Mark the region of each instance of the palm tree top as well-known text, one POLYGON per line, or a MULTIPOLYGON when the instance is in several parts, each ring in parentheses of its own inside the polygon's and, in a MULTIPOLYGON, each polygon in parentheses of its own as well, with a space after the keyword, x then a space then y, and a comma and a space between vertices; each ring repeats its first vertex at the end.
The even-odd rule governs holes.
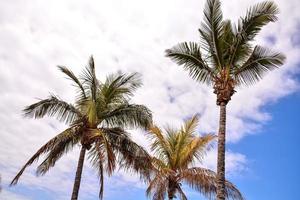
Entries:
POLYGON ((173 170, 180 170, 181 168, 185 168, 191 165, 195 161, 197 160, 201 162, 204 155, 207 149, 207 145, 216 137, 210 133, 206 135, 201 137, 196 134, 196 129, 198 122, 198 118, 196 114, 191 119, 187 120, 181 128, 177 130, 173 128, 169 127, 165 127, 165 133, 163 133, 163 130, 157 126, 153 126, 150 130, 148 134, 152 141, 151 149, 158 158, 158 159, 162 161, 165 166, 173 170))
POLYGON ((141 75, 137 73, 125 74, 121 72, 108 75, 104 83, 97 79, 95 71, 94 59, 91 55, 88 65, 84 69, 78 78, 71 70, 64 66, 58 66, 59 70, 61 71, 72 81, 77 93, 75 103, 71 104, 61 100, 58 96, 52 95, 48 98, 40 101, 25 108, 24 113, 26 117, 42 118, 47 115, 48 116, 55 117, 59 120, 68 124, 71 125, 80 121, 86 120, 89 126, 96 127, 102 124, 121 127, 142 127, 146 129, 152 124, 152 116, 151 111, 144 106, 129 103, 135 90, 139 88, 142 84, 141 79, 141 75))
MULTIPOLYGON (((178 193, 181 200, 186 200, 187 198, 182 188, 182 184, 185 183, 192 188, 198 191, 207 197, 212 198, 216 192, 216 173, 210 170, 200 167, 194 167, 193 165, 195 161, 202 162, 204 156, 212 145, 211 143, 217 136, 210 134, 199 136, 196 131, 196 127, 198 123, 198 118, 196 114, 190 119, 186 121, 180 129, 176 129, 168 127, 163 130, 157 126, 153 126, 149 131, 148 135, 151 140, 151 149, 155 155, 152 158, 153 171, 152 176, 146 191, 148 197, 153 196, 152 200, 164 199, 168 195, 169 199, 176 198, 175 194, 178 193)), ((228 198, 243 200, 243 197, 236 187, 230 182, 226 181, 226 194, 228 198)))
POLYGON ((204 19, 199 29, 200 39, 200 44, 193 42, 186 42, 180 43, 172 48, 166 50, 166 56, 169 57, 178 64, 183 66, 195 80, 209 84, 217 82, 221 80, 232 81, 232 85, 247 85, 252 84, 261 79, 266 72, 279 67, 284 63, 285 57, 283 54, 279 53, 258 45, 254 46, 251 43, 262 27, 269 23, 277 20, 277 15, 279 12, 277 5, 271 1, 264 1, 253 6, 248 9, 246 15, 240 18, 236 24, 233 23, 229 20, 224 20, 221 8, 221 4, 219 0, 207 0, 204 12, 204 19))

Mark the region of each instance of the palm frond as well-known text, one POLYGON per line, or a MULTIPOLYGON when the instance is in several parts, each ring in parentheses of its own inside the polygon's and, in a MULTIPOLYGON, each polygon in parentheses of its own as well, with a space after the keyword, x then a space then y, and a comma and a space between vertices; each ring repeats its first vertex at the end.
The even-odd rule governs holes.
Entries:
POLYGON ((74 74, 73 72, 66 67, 64 66, 58 66, 59 70, 64 73, 64 74, 68 76, 68 78, 74 82, 75 83, 74 87, 75 86, 79 89, 80 93, 79 99, 85 99, 86 97, 85 91, 83 86, 80 81, 74 74))
POLYGON ((249 46, 248 42, 253 40, 256 35, 258 34, 262 27, 266 25, 271 22, 275 22, 277 19, 277 14, 279 13, 279 9, 275 3, 271 1, 265 1, 257 4, 251 7, 247 11, 246 16, 241 18, 238 23, 238 28, 236 36, 236 40, 234 44, 234 51, 231 55, 231 64, 235 64, 244 57, 248 55, 249 50, 249 46))
POLYGON ((131 127, 148 129, 152 124, 152 113, 147 107, 143 105, 131 104, 122 104, 118 106, 113 110, 109 112, 104 114, 103 116, 99 116, 99 118, 104 120, 105 124, 106 124, 111 127, 115 127, 114 126, 126 128, 131 127))
POLYGON ((242 66, 238 67, 234 74, 236 81, 240 84, 246 84, 244 85, 252 84, 260 80, 265 73, 269 71, 279 67, 283 64, 285 60, 285 56, 281 53, 273 52, 266 48, 260 46, 256 46, 251 54, 248 59, 242 66))
POLYGON ((215 175, 217 175, 212 171, 210 170, 197 167, 198 168, 191 168, 181 171, 180 176, 180 180, 182 180, 187 183, 190 187, 198 191, 209 199, 211 199, 211 197, 213 197, 216 191, 216 187, 214 184, 215 175))
POLYGON ((270 22, 273 22, 277 20, 277 16, 276 16, 279 12, 279 10, 276 4, 272 1, 264 1, 266 2, 261 2, 253 6, 248 9, 246 16, 240 19, 238 26, 238 32, 242 38, 246 39, 248 41, 252 40, 257 34, 261 29, 262 27, 270 22))
MULTIPOLYGON (((215 196, 216 192, 217 183, 216 182, 216 173, 208 169, 201 168, 199 167, 194 167, 196 168, 191 168, 181 171, 180 176, 180 180, 182 180, 186 182, 190 187, 198 191, 204 195, 209 199, 211 199, 215 196)), ((226 195, 227 198, 231 198, 237 200, 241 200, 245 199, 243 197, 237 188, 231 183, 227 181, 226 181, 225 185, 226 195)))
POLYGON ((51 117, 54 116, 59 120, 64 122, 67 123, 71 123, 73 122, 80 117, 81 117, 81 113, 71 104, 66 103, 65 101, 61 100, 57 97, 52 95, 47 99, 42 100, 38 101, 38 102, 26 107, 23 111, 24 111, 24 115, 28 117, 38 118, 42 118, 46 115, 51 117))
POLYGON ((244 200, 244 198, 242 194, 235 185, 230 182, 226 180, 225 182, 225 186, 226 194, 227 198, 231 198, 235 200, 244 200))
POLYGON ((184 42, 178 44, 172 48, 166 50, 166 56, 171 58, 171 60, 172 60, 179 65, 183 65, 184 69, 189 72, 189 75, 194 79, 200 82, 204 82, 208 84, 211 83, 213 77, 213 73, 212 71, 202 58, 200 47, 197 43, 193 42, 184 42))
POLYGON ((204 48, 209 54, 209 55, 212 59, 213 64, 217 67, 216 68, 220 69, 223 67, 222 48, 221 31, 222 33, 223 18, 221 8, 221 4, 219 0, 207 0, 207 2, 204 11, 204 23, 202 23, 199 32, 202 40, 202 44, 204 48))
POLYGON ((141 179, 145 181, 149 179, 152 166, 151 163, 151 158, 150 156, 144 148, 140 146, 130 139, 129 134, 122 129, 120 128, 111 128, 109 129, 105 128, 103 130, 108 138, 109 142, 114 150, 114 152, 118 155, 120 167, 128 171, 131 171, 136 173, 139 174, 141 179))
POLYGON ((151 146, 151 151, 154 151, 154 154, 157 155, 160 160, 166 164, 170 161, 172 153, 171 150, 171 148, 168 142, 164 136, 162 130, 157 126, 153 126, 149 129, 148 136, 152 141, 151 146))
POLYGON ((197 160, 201 162, 204 156, 211 146, 211 142, 216 138, 216 136, 211 134, 208 134, 200 137, 196 137, 191 140, 190 143, 183 147, 180 153, 180 161, 179 159, 180 165, 181 167, 185 168, 195 160, 197 160))
POLYGON ((183 167, 181 162, 183 158, 182 151, 185 147, 189 145, 193 140, 196 127, 197 127, 198 119, 197 114, 190 119, 186 121, 179 131, 176 130, 172 131, 167 131, 172 134, 168 134, 168 138, 167 139, 173 148, 173 155, 171 161, 171 166, 176 167, 178 168, 183 167))
POLYGON ((71 130, 70 128, 68 129, 67 129, 50 140, 37 151, 26 163, 21 169, 18 173, 14 178, 10 184, 10 185, 14 185, 17 184, 18 181, 21 176, 26 168, 32 164, 34 162, 38 160, 40 156, 52 150, 56 145, 56 144, 68 135, 71 130))
POLYGON ((103 151, 103 143, 100 142, 100 140, 97 140, 89 152, 89 158, 92 164, 93 168, 97 171, 100 183, 99 198, 100 199, 102 200, 103 199, 104 187, 104 163, 107 162, 106 158, 103 151))
POLYGON ((116 167, 116 158, 114 149, 106 130, 107 129, 90 129, 88 135, 91 137, 87 140, 95 141, 94 147, 91 149, 90 154, 91 159, 92 157, 93 162, 97 162, 98 163, 102 162, 105 167, 107 174, 111 176, 116 167), (103 158, 99 156, 102 151, 103 158))
POLYGON ((234 52, 234 44, 236 40, 236 31, 237 31, 235 27, 232 23, 231 20, 224 20, 223 22, 221 36, 222 43, 221 41, 222 47, 222 52, 223 62, 224 66, 230 66, 230 58, 231 56, 234 52))
POLYGON ((141 79, 141 75, 137 73, 126 74, 120 73, 115 73, 117 74, 112 74, 107 77, 105 82, 101 85, 101 94, 103 97, 105 104, 109 105, 111 103, 122 103, 129 97, 133 96, 133 92, 142 85, 141 79))
POLYGON ((150 182, 146 190, 146 194, 148 198, 149 197, 152 196, 152 200, 161 200, 165 199, 167 191, 168 185, 168 181, 165 175, 163 174, 157 174, 150 182))
POLYGON ((73 149, 74 146, 80 142, 80 135, 78 131, 76 131, 76 128, 72 128, 67 131, 66 130, 65 134, 61 135, 53 146, 50 151, 47 152, 47 155, 44 161, 38 166, 37 171, 36 170, 37 175, 43 175, 48 172, 49 169, 55 165, 56 161, 58 161, 62 156, 68 152, 73 149))
POLYGON ((90 96, 93 101, 96 101, 97 93, 97 89, 99 85, 99 83, 96 76, 95 71, 95 66, 93 56, 91 56, 88 64, 83 71, 81 77, 80 75, 80 79, 84 82, 82 84, 87 94, 88 92, 87 96, 90 96))
POLYGON ((183 132, 190 136, 193 136, 196 130, 199 120, 198 116, 196 115, 193 116, 189 119, 186 121, 185 121, 184 125, 181 129, 181 132, 183 132))

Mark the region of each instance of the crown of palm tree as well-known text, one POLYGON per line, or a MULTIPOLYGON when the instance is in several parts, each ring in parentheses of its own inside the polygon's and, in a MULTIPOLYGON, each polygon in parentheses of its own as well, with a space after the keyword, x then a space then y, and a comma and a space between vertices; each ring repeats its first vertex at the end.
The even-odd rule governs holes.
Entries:
POLYGON ((258 45, 254 46, 251 43, 264 25, 277 20, 278 8, 274 2, 268 1, 259 3, 249 8, 245 16, 240 18, 236 25, 229 20, 223 20, 221 8, 221 4, 219 0, 207 0, 206 6, 204 10, 204 21, 199 29, 201 44, 194 42, 186 42, 180 43, 172 48, 166 50, 166 56, 169 57, 179 65, 183 65, 184 69, 188 71, 191 77, 197 81, 215 85, 215 90, 225 89, 224 87, 232 91, 227 95, 229 99, 224 100, 228 102, 234 91, 234 85, 247 85, 252 84, 261 79, 266 72, 278 67, 284 63, 285 57, 283 54, 279 53, 258 45))
POLYGON ((139 74, 133 73, 128 75, 121 73, 109 75, 104 82, 99 81, 96 77, 93 57, 91 57, 88 64, 79 78, 74 73, 64 66, 57 66, 73 83, 76 88, 77 95, 74 105, 66 102, 56 96, 52 95, 48 98, 37 102, 25 108, 24 113, 26 117, 41 118, 47 116, 54 117, 70 126, 43 145, 27 162, 11 183, 13 185, 17 183, 24 170, 34 162, 38 160, 40 156, 45 155, 45 160, 37 167, 37 174, 43 175, 66 153, 70 151, 79 143, 89 151, 89 159, 95 169, 98 173, 100 180, 100 192, 99 197, 103 198, 103 173, 107 172, 110 176, 116 167, 116 160, 124 168, 128 170, 132 170, 140 174, 141 178, 147 179, 149 175, 148 165, 150 158, 147 152, 141 147, 131 140, 130 135, 124 128, 131 127, 138 127, 146 129, 152 125, 152 115, 150 110, 145 106, 130 103, 130 99, 136 89, 141 86, 141 80, 139 74))
MULTIPOLYGON (((182 189, 181 185, 184 183, 195 189, 207 197, 212 198, 216 191, 216 174, 211 170, 199 167, 193 167, 193 163, 196 161, 202 162, 204 156, 206 152, 211 146, 211 142, 215 139, 215 135, 209 134, 202 136, 197 136, 196 131, 198 120, 197 116, 193 116, 190 120, 187 120, 183 126, 178 130, 167 127, 165 130, 165 135, 159 127, 153 126, 150 130, 149 135, 151 139, 151 149, 154 153, 155 156, 152 157, 153 173, 146 192, 148 196, 152 196, 153 200, 162 200, 168 195, 169 199, 174 198, 177 192, 181 200, 186 200, 187 198, 182 189)), ((226 196, 235 199, 244 199, 234 185, 227 181, 226 182, 226 196)))

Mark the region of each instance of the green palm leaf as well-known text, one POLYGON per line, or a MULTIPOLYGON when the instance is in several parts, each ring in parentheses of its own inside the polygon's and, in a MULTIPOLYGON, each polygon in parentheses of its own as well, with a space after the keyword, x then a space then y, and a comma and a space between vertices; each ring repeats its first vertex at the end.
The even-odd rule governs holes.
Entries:
POLYGON ((61 100, 57 97, 52 95, 47 99, 41 100, 27 107, 22 111, 24 111, 24 115, 28 117, 38 118, 42 118, 46 115, 51 117, 54 116, 59 120, 64 122, 67 123, 71 123, 73 122, 80 117, 81 117, 81 113, 71 104, 66 103, 66 102, 61 100))
POLYGON ((88 64, 83 71, 81 77, 80 75, 80 79, 84 82, 82 84, 87 94, 88 92, 87 96, 90 96, 93 101, 96 101, 97 94, 97 90, 99 83, 96 76, 95 72, 95 68, 93 56, 91 56, 88 64))
POLYGON ((109 126, 111 127, 115 126, 120 127, 140 127, 145 129, 149 128, 152 124, 152 112, 146 107, 142 105, 132 104, 123 104, 118 107, 110 112, 103 115, 104 116, 99 116, 104 120, 103 122, 109 126))
POLYGON ((118 74, 112 74, 107 77, 105 82, 101 86, 101 95, 103 99, 104 103, 108 105, 112 103, 119 103, 117 102, 123 103, 127 98, 132 96, 134 91, 142 85, 141 78, 140 74, 136 73, 128 74, 130 75, 120 73, 118 74))
POLYGON ((257 4, 251 7, 247 10, 246 16, 240 19, 238 25, 238 31, 236 35, 236 41, 234 45, 234 51, 230 59, 232 64, 238 64, 239 61, 247 56, 249 52, 249 46, 248 42, 253 40, 256 35, 258 34, 262 27, 269 23, 277 20, 277 14, 279 13, 279 9, 275 3, 271 1, 266 1, 257 4))
POLYGON ((270 1, 266 1, 257 4, 249 8, 247 12, 245 17, 241 18, 238 25, 238 32, 242 38, 248 41, 252 40, 257 34, 261 29, 264 26, 270 22, 273 22, 277 20, 277 16, 276 16, 279 12, 277 5, 274 2, 270 1))
POLYGON ((148 164, 151 163, 151 158, 150 156, 144 148, 140 146, 131 140, 129 133, 120 128, 106 128, 102 130, 105 132, 105 133, 112 147, 118 156, 119 159, 118 162, 121 168, 125 169, 127 171, 134 172, 140 175, 141 180, 148 180, 150 176, 151 169, 151 165, 148 164))
POLYGON ((248 85, 248 84, 252 84, 260 80, 265 73, 269 71, 279 67, 280 66, 284 63, 285 57, 283 54, 277 52, 273 52, 266 48, 260 46, 256 46, 247 61, 234 72, 235 79, 240 83, 248 85))
POLYGON ((205 22, 201 23, 201 26, 199 30, 202 41, 202 43, 201 43, 206 51, 208 52, 210 57, 212 57, 212 61, 217 68, 219 68, 219 69, 223 67, 222 48, 221 49, 222 45, 221 35, 222 31, 223 19, 221 8, 221 4, 219 0, 207 0, 206 5, 204 11, 204 21, 205 22))
POLYGON ((83 86, 80 81, 74 74, 73 72, 66 67, 64 66, 58 66, 59 70, 63 72, 64 74, 68 76, 68 78, 74 82, 76 87, 78 87, 78 88, 80 92, 80 96, 79 96, 80 98, 78 99, 85 99, 86 97, 85 91, 83 86))
POLYGON ((188 71, 189 71, 190 76, 194 79, 201 82, 211 83, 212 80, 214 76, 212 71, 202 58, 201 54, 200 47, 197 43, 191 42, 188 43, 186 42, 182 43, 180 43, 172 48, 166 50, 166 56, 169 57, 175 62, 179 65, 183 65, 184 69, 188 71))

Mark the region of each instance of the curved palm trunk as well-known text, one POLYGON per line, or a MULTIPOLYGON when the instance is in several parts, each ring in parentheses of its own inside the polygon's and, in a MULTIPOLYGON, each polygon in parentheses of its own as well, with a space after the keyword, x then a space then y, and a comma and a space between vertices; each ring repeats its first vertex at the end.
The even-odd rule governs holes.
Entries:
POLYGON ((226 105, 225 103, 221 103, 220 108, 219 126, 218 139, 218 149, 217 168, 217 200, 225 200, 225 145, 226 137, 225 139, 226 133, 226 105))
POLYGON ((76 200, 78 199, 78 195, 80 186, 82 172, 84 161, 86 148, 83 145, 80 152, 80 154, 77 167, 76 174, 74 182, 73 190, 71 200, 76 200))

